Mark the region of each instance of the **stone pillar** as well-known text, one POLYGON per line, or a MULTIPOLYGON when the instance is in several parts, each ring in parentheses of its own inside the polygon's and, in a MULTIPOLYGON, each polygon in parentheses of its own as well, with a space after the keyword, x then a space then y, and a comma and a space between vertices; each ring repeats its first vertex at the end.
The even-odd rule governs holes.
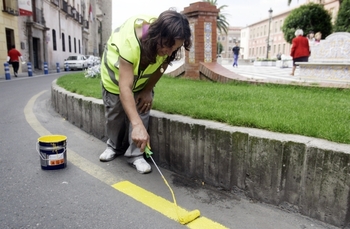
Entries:
POLYGON ((200 62, 212 62, 216 61, 217 29, 217 18, 219 11, 216 6, 212 5, 208 2, 195 2, 186 7, 182 13, 188 18, 190 24, 192 35, 192 46, 189 52, 186 52, 185 65, 185 76, 190 78, 199 79, 199 68, 200 62))

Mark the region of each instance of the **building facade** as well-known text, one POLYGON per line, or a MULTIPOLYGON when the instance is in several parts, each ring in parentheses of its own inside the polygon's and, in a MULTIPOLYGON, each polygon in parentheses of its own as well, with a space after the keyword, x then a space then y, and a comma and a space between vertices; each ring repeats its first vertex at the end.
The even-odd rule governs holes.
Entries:
MULTIPOLYGON (((0 6, 2 10, 0 13, 0 57, 1 63, 5 63, 7 60, 7 54, 13 44, 16 48, 20 47, 20 40, 17 38, 19 37, 18 18, 19 13, 18 8, 18 3, 13 0, 5 0, 0 2, 0 6)), ((0 72, 1 76, 4 76, 4 69, 3 64, 0 68, 0 72)))
MULTIPOLYGON (((241 48, 240 53, 240 59, 252 60, 269 58, 267 59, 276 59, 278 54, 290 55, 291 44, 285 41, 282 29, 284 21, 292 10, 296 8, 294 8, 287 11, 281 12, 271 12, 271 19, 269 16, 269 9, 266 9, 266 18, 243 28, 237 27, 230 27, 227 35, 219 33, 217 41, 222 43, 224 50, 220 55, 224 58, 232 58, 232 48, 236 40, 241 48)), ((305 4, 312 2, 322 4, 332 17, 332 21, 334 24, 339 8, 339 0, 308 0, 305 4)))
MULTIPOLYGON (((278 54, 290 55, 291 44, 285 41, 283 33, 282 28, 284 21, 292 10, 296 8, 283 12, 272 13, 272 18, 268 17, 268 10, 266 11, 267 19, 259 21, 249 26, 241 31, 241 40, 245 39, 244 44, 248 46, 242 46, 246 51, 245 59, 266 59, 264 58, 272 59, 277 58, 278 54), (249 32, 249 36, 245 35, 249 32)), ((339 9, 339 0, 309 0, 305 3, 307 4, 311 2, 323 4, 325 9, 329 12, 332 18, 332 22, 334 23, 339 9)))
MULTIPOLYGON (((106 42, 111 31, 111 20, 112 2, 99 0, 32 0, 28 1, 20 0, 3 0, 1 4, 3 10, 0 14, 0 26, 1 32, 6 33, 0 39, 4 39, 0 48, 2 62, 6 62, 7 53, 11 45, 15 44, 17 49, 21 52, 25 61, 32 63, 32 68, 41 70, 46 61, 49 69, 56 69, 57 62, 63 68, 64 61, 68 56, 77 54, 101 56, 103 44, 106 42), (21 5, 23 1, 29 4, 27 14, 21 14, 21 5), (102 31, 102 21, 104 22, 102 31)), ((4 69, 0 68, 0 74, 4 76, 4 69)), ((26 70, 27 66, 21 66, 22 70, 26 70)))
POLYGON ((227 36, 226 34, 218 33, 217 40, 218 44, 219 42, 221 43, 223 47, 223 51, 220 54, 222 58, 233 58, 232 48, 234 47, 236 43, 239 45, 241 44, 241 30, 244 28, 240 27, 237 27, 229 26, 227 33, 227 36))

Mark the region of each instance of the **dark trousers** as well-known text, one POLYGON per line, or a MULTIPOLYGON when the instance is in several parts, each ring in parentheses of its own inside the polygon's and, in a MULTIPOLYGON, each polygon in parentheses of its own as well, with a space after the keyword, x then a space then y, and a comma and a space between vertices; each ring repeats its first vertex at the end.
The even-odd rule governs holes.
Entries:
POLYGON ((16 75, 18 72, 19 66, 19 62, 11 62, 14 72, 16 75))

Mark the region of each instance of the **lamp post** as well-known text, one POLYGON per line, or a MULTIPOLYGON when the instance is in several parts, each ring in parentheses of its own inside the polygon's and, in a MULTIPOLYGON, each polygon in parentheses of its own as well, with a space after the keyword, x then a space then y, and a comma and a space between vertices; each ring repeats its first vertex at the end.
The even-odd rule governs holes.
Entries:
POLYGON ((273 10, 270 8, 269 12, 268 10, 269 14, 269 23, 268 32, 268 36, 266 42, 267 42, 266 53, 266 59, 268 59, 269 47, 270 32, 270 28, 272 19, 272 16, 273 10))

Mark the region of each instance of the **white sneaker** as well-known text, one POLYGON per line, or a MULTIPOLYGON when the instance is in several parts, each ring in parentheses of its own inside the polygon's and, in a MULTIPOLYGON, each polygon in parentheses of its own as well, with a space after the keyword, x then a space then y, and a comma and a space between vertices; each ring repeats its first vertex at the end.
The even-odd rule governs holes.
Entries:
POLYGON ((112 160, 116 158, 116 154, 115 151, 110 147, 108 145, 104 152, 100 155, 100 158, 99 156, 100 161, 105 162, 111 161, 112 160))
POLYGON ((151 172, 151 166, 147 163, 145 159, 141 158, 139 159, 137 159, 132 163, 133 165, 139 173, 143 174, 151 172))

